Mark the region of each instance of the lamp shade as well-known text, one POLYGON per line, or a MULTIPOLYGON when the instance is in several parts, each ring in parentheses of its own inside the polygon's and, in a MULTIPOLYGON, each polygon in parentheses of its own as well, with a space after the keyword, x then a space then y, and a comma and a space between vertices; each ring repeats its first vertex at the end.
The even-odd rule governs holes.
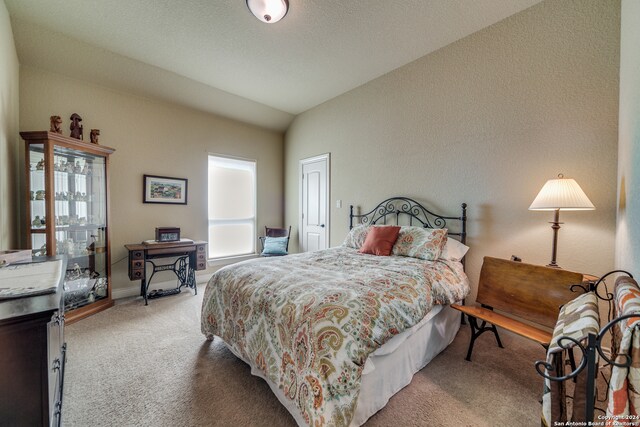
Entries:
POLYGON ((246 0, 247 7, 260 21, 267 23, 274 23, 279 21, 288 13, 288 0, 246 0))
POLYGON ((575 180, 564 178, 562 174, 559 174, 557 179, 548 180, 538 194, 529 208, 529 210, 594 210, 595 207, 575 180))

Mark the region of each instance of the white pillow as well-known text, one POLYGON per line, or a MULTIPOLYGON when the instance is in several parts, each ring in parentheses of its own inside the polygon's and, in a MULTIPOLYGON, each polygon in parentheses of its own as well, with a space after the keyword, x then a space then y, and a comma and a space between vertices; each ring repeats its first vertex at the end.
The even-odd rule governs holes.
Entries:
POLYGON ((356 226, 350 230, 343 243, 343 246, 352 247, 350 248, 360 249, 364 242, 371 228, 371 226, 367 224, 363 224, 356 226))
POLYGON ((446 243, 443 249, 440 254, 440 259, 444 259, 454 261, 461 261, 469 249, 469 247, 458 241, 452 238, 448 238, 446 243))

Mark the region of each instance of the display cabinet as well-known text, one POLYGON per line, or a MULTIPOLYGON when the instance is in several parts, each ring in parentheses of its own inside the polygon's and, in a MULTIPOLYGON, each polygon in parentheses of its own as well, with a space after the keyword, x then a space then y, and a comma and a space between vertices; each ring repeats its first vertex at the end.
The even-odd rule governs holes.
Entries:
POLYGON ((26 176, 26 239, 35 256, 66 255, 68 260, 64 283, 64 301, 67 323, 72 322, 112 306, 109 231, 109 190, 108 177, 109 157, 115 149, 87 142, 46 131, 20 133, 26 144, 25 156, 26 176))

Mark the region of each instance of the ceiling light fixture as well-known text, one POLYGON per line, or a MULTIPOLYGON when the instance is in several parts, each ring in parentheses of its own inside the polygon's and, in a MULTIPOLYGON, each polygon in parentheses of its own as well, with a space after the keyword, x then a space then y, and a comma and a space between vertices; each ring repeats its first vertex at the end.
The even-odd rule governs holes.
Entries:
POLYGON ((267 23, 275 23, 279 21, 287 14, 289 6, 288 0, 246 0, 247 7, 260 21, 267 23))

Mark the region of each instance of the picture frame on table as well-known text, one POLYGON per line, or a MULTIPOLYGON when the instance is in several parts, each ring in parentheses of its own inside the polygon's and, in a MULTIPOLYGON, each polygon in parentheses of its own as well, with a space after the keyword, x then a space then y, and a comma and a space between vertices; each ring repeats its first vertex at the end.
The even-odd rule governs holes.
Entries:
POLYGON ((187 205, 188 179, 172 177, 149 175, 144 174, 143 177, 143 203, 166 204, 176 204, 187 205))

